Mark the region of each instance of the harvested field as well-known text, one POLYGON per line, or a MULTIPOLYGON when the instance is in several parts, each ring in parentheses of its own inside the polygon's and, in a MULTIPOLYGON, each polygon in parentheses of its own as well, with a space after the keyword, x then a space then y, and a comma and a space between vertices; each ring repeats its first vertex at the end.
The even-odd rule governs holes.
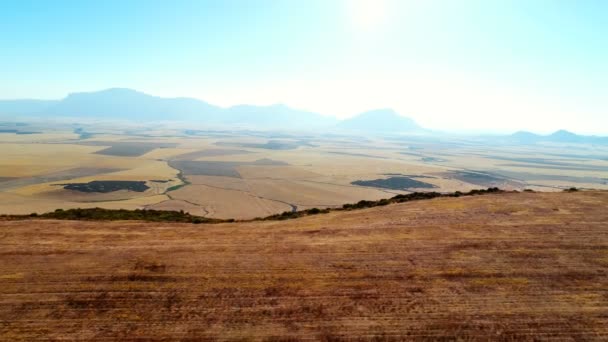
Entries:
POLYGON ((200 158, 211 157, 224 156, 231 155, 248 154, 253 153, 245 150, 227 149, 208 149, 204 150, 198 151, 177 155, 170 159, 177 160, 192 160, 200 158))
POLYGON ((234 162, 206 161, 178 160, 173 160, 168 163, 172 167, 179 170, 186 175, 195 175, 218 176, 240 178, 240 174, 234 168, 239 164, 234 162))
POLYGON ((110 146, 94 153, 98 154, 114 156, 123 156, 134 157, 143 155, 157 148, 174 148, 179 144, 173 143, 149 142, 132 142, 110 141, 94 141, 80 142, 78 144, 90 146, 110 146))
POLYGON ((307 170, 301 167, 276 165, 274 166, 252 165, 240 165, 237 170, 243 178, 261 178, 284 179, 308 179, 322 176, 321 174, 315 173, 307 170))
POLYGON ((296 181, 279 179, 246 180, 250 188, 253 193, 265 198, 283 201, 302 208, 315 207, 319 208, 340 206, 345 203, 352 203, 363 199, 370 200, 376 200, 389 197, 393 195, 376 189, 358 187, 354 186, 330 184, 322 182, 308 181, 296 181))
POLYGON ((238 147, 253 148, 273 150, 289 150, 296 149, 302 146, 309 147, 315 146, 305 141, 297 141, 275 140, 270 140, 264 143, 238 143, 220 142, 216 144, 219 146, 231 146, 238 147))
POLYGON ((0 185, 0 191, 21 187, 37 184, 60 181, 68 180, 76 178, 86 177, 108 173, 121 171, 121 169, 105 168, 74 168, 66 170, 33 177, 16 178, 16 177, 5 179, 0 185))
POLYGON ((501 186, 505 186, 507 184, 516 184, 520 186, 519 182, 501 176, 479 171, 455 171, 447 174, 447 176, 456 179, 469 183, 478 185, 486 187, 501 186))
MULTIPOLYGON (((294 208, 288 203, 278 200, 269 199, 252 193, 239 190, 225 189, 204 185, 189 185, 169 193, 172 199, 179 200, 186 202, 192 205, 197 205, 206 212, 202 216, 214 218, 231 219, 251 219, 257 217, 263 217, 286 211, 292 211, 294 208)), ((193 214, 200 211, 191 211, 190 206, 180 207, 180 208, 193 214)), ((151 208, 158 209, 163 208, 162 204, 161 206, 152 206, 151 208)), ((178 203, 171 203, 174 205, 178 203)))
POLYGON ((606 340, 608 336, 608 206, 608 192, 502 194, 460 198, 446 198, 307 217, 291 221, 200 225, 123 222, 0 221, 0 340, 84 339, 89 340, 244 340, 267 341, 306 340, 337 341, 391 341, 420 339, 445 340, 606 340))
POLYGON ((236 168, 243 165, 260 165, 264 166, 277 165, 287 165, 286 163, 267 159, 260 159, 253 162, 235 162, 213 161, 174 160, 170 160, 169 165, 172 167, 179 170, 186 175, 218 176, 240 178, 241 176, 236 168))

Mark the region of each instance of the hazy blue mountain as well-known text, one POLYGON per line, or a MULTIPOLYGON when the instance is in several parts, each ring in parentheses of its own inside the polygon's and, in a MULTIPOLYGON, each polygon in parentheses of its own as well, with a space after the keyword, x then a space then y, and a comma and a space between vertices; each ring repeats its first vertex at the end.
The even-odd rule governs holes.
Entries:
POLYGON ((575 142, 584 142, 584 141, 589 139, 590 138, 596 138, 594 137, 593 137, 578 135, 574 133, 564 130, 559 130, 548 136, 547 135, 547 140, 558 142, 568 142, 572 143, 575 142))
POLYGON ((114 88, 97 92, 81 93, 74 93, 47 109, 44 114, 58 116, 69 116, 108 119, 163 120, 209 119, 212 115, 216 115, 220 108, 195 99, 185 98, 164 98, 152 96, 130 89, 114 88))
POLYGON ((543 137, 539 135, 530 132, 524 131, 519 131, 509 136, 510 140, 512 140, 516 141, 520 143, 535 143, 541 141, 543 137))
POLYGON ((35 100, 25 99, 23 100, 0 100, 0 114, 17 115, 27 115, 41 113, 53 105, 57 104, 60 101, 50 100, 35 100))
POLYGON ((124 120, 183 121, 217 124, 229 124, 235 126, 263 128, 278 128, 301 129, 333 126, 337 119, 315 113, 293 109, 283 105, 263 106, 241 105, 228 108, 221 108, 193 98, 164 98, 153 96, 130 89, 118 88, 113 88, 96 92, 90 92, 72 93, 62 100, 54 101, 21 100, 9 101, 0 101, 0 114, 32 115, 39 116, 92 118, 106 120, 124 120))
POLYGON ((574 143, 587 143, 608 144, 608 137, 589 136, 576 134, 566 130, 559 130, 549 135, 538 135, 530 132, 520 131, 508 136, 508 140, 519 143, 526 144, 530 144, 542 142, 574 143))
POLYGON ((340 129, 375 132, 388 132, 392 133, 407 132, 421 132, 426 131, 413 120, 409 118, 401 116, 392 109, 378 109, 365 112, 341 122, 336 127, 340 129))

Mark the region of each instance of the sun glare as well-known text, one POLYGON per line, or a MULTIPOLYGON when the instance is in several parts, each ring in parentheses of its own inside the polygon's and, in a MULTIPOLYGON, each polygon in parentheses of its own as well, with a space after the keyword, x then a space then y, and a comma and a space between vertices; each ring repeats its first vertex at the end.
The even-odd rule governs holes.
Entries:
POLYGON ((387 8, 386 0, 347 0, 347 4, 349 9, 351 20, 355 27, 362 30, 372 30, 377 28, 386 20, 387 8))

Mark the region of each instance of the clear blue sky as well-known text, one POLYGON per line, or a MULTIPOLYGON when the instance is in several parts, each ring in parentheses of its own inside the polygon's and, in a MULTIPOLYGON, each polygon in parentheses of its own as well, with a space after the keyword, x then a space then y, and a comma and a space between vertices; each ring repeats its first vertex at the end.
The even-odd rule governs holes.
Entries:
POLYGON ((0 2, 0 98, 61 98, 70 92, 98 90, 111 87, 129 87, 160 96, 190 96, 224 106, 240 103, 267 104, 281 102, 291 106, 343 117, 376 107, 391 107, 429 127, 443 129, 508 131, 522 128, 542 132, 562 128, 591 133, 608 133, 608 1, 576 0, 469 1, 447 0, 293 0, 141 1, 129 0, 51 1, 5 0, 0 2))

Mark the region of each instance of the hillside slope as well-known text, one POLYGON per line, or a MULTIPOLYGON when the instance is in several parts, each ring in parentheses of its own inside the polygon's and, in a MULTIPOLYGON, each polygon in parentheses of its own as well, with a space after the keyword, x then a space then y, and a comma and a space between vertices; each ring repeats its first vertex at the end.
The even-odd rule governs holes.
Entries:
POLYGON ((129 222, 23 221, 0 221, 0 340, 73 339, 96 340, 199 340, 234 339, 283 341, 290 340, 402 340, 406 339, 521 340, 539 339, 582 340, 606 340, 608 333, 608 192, 574 192, 570 193, 512 193, 411 202, 355 211, 336 212, 293 220, 204 225, 129 222))

